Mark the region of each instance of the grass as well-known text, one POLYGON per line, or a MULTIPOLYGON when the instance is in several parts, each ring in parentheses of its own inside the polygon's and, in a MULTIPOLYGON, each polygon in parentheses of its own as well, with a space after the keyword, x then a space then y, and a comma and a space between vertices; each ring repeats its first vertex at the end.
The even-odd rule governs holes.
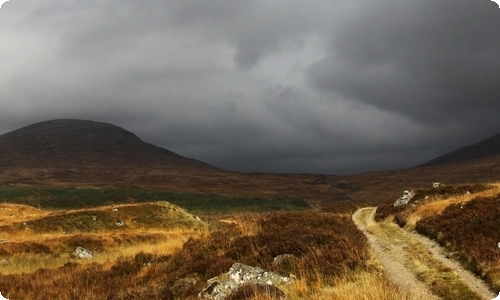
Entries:
MULTIPOLYGON (((233 214, 234 223, 227 223, 213 231, 181 229, 167 231, 161 228, 146 230, 139 228, 130 228, 128 234, 118 235, 113 231, 72 234, 75 239, 73 246, 82 241, 101 249, 92 260, 79 260, 60 254, 57 262, 47 259, 51 254, 18 253, 19 260, 12 260, 5 266, 0 279, 3 295, 13 298, 31 299, 35 298, 54 299, 93 299, 97 295, 104 299, 195 299, 207 279, 225 273, 235 261, 259 267, 286 275, 296 274, 297 280, 292 288, 280 287, 293 299, 317 299, 345 275, 365 269, 365 263, 368 254, 364 235, 357 229, 348 215, 323 214, 311 211, 296 212, 277 212, 269 214, 233 214), (183 296, 174 295, 171 288, 177 280, 186 277, 196 278, 196 285, 183 296), (294 256, 287 263, 276 265, 273 258, 280 254, 290 254, 294 256), (20 274, 13 269, 23 269, 24 274, 20 274), (23 258, 27 266, 20 265, 23 258), (156 240, 146 240, 156 235, 156 240)), ((60 233, 45 236, 46 244, 52 254, 68 243, 69 238, 60 233)), ((256 299, 266 299, 266 291, 256 287, 256 299)), ((34 241, 33 237, 19 231, 19 237, 34 241)), ((349 276, 349 284, 358 279, 349 276)), ((251 288, 243 292, 252 292, 251 288)))
POLYGON ((303 199, 292 197, 273 197, 275 198, 229 196, 214 194, 186 193, 180 193, 149 189, 111 188, 87 188, 65 187, 37 187, 15 186, 0 186, 0 202, 22 204, 43 208, 56 209, 70 209, 94 207, 124 203, 139 203, 163 200, 182 207, 193 213, 226 213, 247 211, 259 212, 277 210, 294 210, 309 209, 310 205, 303 199))
POLYGON ((392 218, 388 218, 383 221, 376 224, 372 225, 371 230, 384 244, 387 249, 392 249, 405 248, 404 262, 406 267, 413 272, 417 279, 424 283, 434 294, 444 299, 480 299, 480 297, 468 288, 461 280, 439 261, 435 259, 425 246, 420 243, 407 234, 393 222, 392 218))
MULTIPOLYGON (((500 240, 500 184, 494 183, 487 186, 477 185, 450 186, 437 189, 422 190, 416 191, 419 197, 415 197, 410 204, 401 209, 395 209, 390 207, 392 200, 388 200, 376 210, 380 221, 385 214, 386 222, 391 222, 389 216, 398 224, 409 230, 415 229, 421 234, 428 236, 450 250, 455 258, 459 260, 464 266, 486 280, 494 290, 500 290, 500 252, 497 245, 500 240)), ((436 275, 433 284, 437 285, 449 279, 436 275)), ((438 274, 447 274, 442 272, 438 274)))
POLYGON ((500 241, 500 229, 499 225, 500 215, 500 193, 487 197, 477 197, 467 202, 455 203, 449 205, 439 214, 426 217, 416 223, 416 230, 420 233, 429 236, 453 251, 458 252, 458 256, 466 266, 480 276, 486 279, 495 290, 500 290, 500 251, 497 245, 500 241))
POLYGON ((391 282, 384 273, 371 271, 357 271, 338 278, 337 278, 332 286, 322 288, 316 295, 312 295, 309 299, 316 300, 342 299, 345 300, 392 300, 396 299, 401 300, 423 300, 418 298, 409 291, 405 292, 402 291, 391 282))
MULTIPOLYGON (((98 294, 100 298, 115 299, 195 299, 208 279, 226 272, 234 262, 240 262, 285 275, 295 274, 296 278, 291 285, 279 287, 289 299, 401 299, 416 300, 413 296, 393 285, 380 267, 373 266, 365 237, 354 225, 349 214, 324 213, 311 210, 307 202, 296 198, 276 197, 272 198, 244 197, 189 193, 176 193, 154 190, 108 188, 32 187, 12 187, 1 186, 0 200, 7 203, 0 206, 9 216, 0 217, 0 237, 10 241, 0 245, 0 258, 9 258, 8 263, 0 266, 0 283, 4 297, 15 299, 95 299, 98 294), (180 296, 171 289, 180 278, 195 278, 196 284, 180 296), (90 260, 76 259, 70 255, 76 246, 89 247, 96 256, 90 260), (274 264, 274 257, 282 254, 291 254, 291 258, 281 265, 274 264), (203 214, 203 224, 199 223, 190 213, 203 214), (116 220, 123 220, 126 226, 116 227, 116 220), (186 210, 159 200, 183 205, 186 210)), ((437 293, 453 295, 456 290, 467 293, 462 287, 452 286, 454 281, 444 267, 438 264, 431 270, 424 264, 429 258, 413 252, 413 267, 437 293)), ((270 292, 257 287, 250 287, 241 292, 256 300, 271 299, 270 292)), ((386 223, 388 232, 394 229, 386 223)))
POLYGON ((467 199, 470 195, 480 193, 487 193, 493 189, 494 185, 476 184, 467 184, 463 185, 453 185, 443 186, 436 188, 419 189, 415 190, 415 195, 407 205, 397 207, 393 207, 393 203, 398 199, 399 195, 394 195, 393 199, 388 199, 380 204, 377 208, 375 215, 375 221, 381 221, 387 217, 394 216, 396 222, 402 227, 406 226, 411 216, 415 223, 418 219, 419 215, 415 213, 418 208, 422 213, 425 208, 430 209, 429 213, 437 213, 439 209, 447 206, 449 199, 458 199, 455 201, 465 201, 460 199, 467 199))
POLYGON ((0 236, 4 242, 0 244, 0 258, 3 259, 0 265, 0 273, 5 274, 32 273, 39 269, 53 269, 75 261, 85 262, 71 256, 76 247, 83 247, 94 252, 92 262, 103 263, 116 260, 120 257, 130 257, 142 251, 166 255, 181 247, 188 238, 205 234, 208 224, 202 223, 181 208, 165 202, 152 202, 154 203, 126 204, 87 209, 64 211, 49 211, 36 209, 21 205, 4 204, 0 205, 0 209, 5 208, 14 213, 16 205, 19 210, 15 215, 21 215, 25 212, 21 221, 13 218, 4 219, 4 225, 0 227, 0 236), (120 227, 116 225, 116 220, 124 220, 126 225, 120 227))

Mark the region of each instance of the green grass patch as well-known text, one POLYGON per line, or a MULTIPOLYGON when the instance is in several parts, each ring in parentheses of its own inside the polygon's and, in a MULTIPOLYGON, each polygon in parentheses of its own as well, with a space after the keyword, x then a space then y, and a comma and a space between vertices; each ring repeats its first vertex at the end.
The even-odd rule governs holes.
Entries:
POLYGON ((291 197, 268 198, 254 197, 241 197, 212 194, 190 193, 181 193, 158 190, 142 189, 98 188, 54 187, 28 187, 0 186, 0 202, 24 204, 42 208, 57 209, 87 208, 124 203, 138 203, 154 201, 166 201, 182 207, 192 213, 224 213, 248 211, 253 212, 260 212, 282 210, 300 210, 309 209, 310 205, 303 199, 291 197))

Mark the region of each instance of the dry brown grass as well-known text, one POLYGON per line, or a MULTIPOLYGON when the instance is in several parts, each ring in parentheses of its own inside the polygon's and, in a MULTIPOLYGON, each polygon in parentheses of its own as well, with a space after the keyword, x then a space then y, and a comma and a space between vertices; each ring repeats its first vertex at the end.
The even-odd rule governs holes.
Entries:
POLYGON ((114 262, 121 258, 130 258, 141 252, 152 253, 159 255, 169 255, 180 249, 189 238, 202 236, 206 233, 195 228, 194 230, 184 229, 155 230, 142 230, 131 233, 126 236, 122 236, 110 233, 88 234, 75 236, 71 235, 56 234, 52 235, 48 234, 41 236, 37 239, 31 236, 27 239, 17 240, 14 247, 4 243, 2 250, 11 253, 7 256, 2 256, 8 259, 8 264, 0 265, 1 274, 11 274, 32 273, 39 269, 56 269, 68 263, 77 262, 81 264, 96 263, 104 264, 114 262), (72 256, 72 252, 78 245, 93 251, 94 256, 93 260, 79 260, 72 256), (36 241, 36 245, 49 251, 42 253, 30 251, 15 252, 20 249, 17 245, 28 245, 36 241))
POLYGON ((372 271, 370 272, 360 271, 338 278, 332 286, 322 288, 319 292, 308 299, 317 300, 340 299, 345 300, 421 300, 410 293, 411 291, 403 292, 388 279, 385 274, 372 271))
MULTIPOLYGON (((500 184, 497 182, 489 184, 489 189, 484 190, 478 185, 451 186, 443 188, 442 191, 436 190, 420 190, 420 197, 404 207, 395 209, 390 207, 392 200, 385 202, 381 211, 387 212, 392 211, 391 216, 379 224, 395 222, 409 230, 415 229, 420 233, 434 239, 454 253, 454 257, 458 259, 469 269, 486 280, 496 290, 500 285, 500 253, 496 246, 500 239, 499 223, 500 213, 498 202, 500 198, 500 184)), ((424 274, 430 270, 424 270, 425 263, 415 264, 415 269, 421 269, 424 274)), ((435 286, 439 286, 443 279, 438 276, 438 272, 435 286)), ((417 259, 412 260, 417 263, 417 259)))
MULTIPOLYGON (((335 283, 336 278, 363 269, 366 255, 366 240, 353 224, 351 218, 344 215, 322 214, 318 212, 284 212, 260 215, 251 214, 247 216, 240 215, 232 216, 242 224, 228 224, 209 234, 204 231, 191 231, 194 236, 185 241, 190 232, 175 231, 169 233, 174 236, 156 243, 138 242, 123 248, 118 248, 116 252, 110 251, 108 240, 115 238, 113 234, 97 233, 92 238, 101 238, 103 252, 97 252, 93 261, 69 260, 62 266, 49 262, 37 270, 26 268, 27 273, 21 275, 11 270, 0 276, 0 286, 5 287, 4 293, 7 297, 29 299, 40 297, 46 299, 92 299, 98 295, 110 299, 175 299, 170 289, 177 279, 188 276, 196 278, 198 284, 179 299, 194 297, 203 287, 205 281, 210 278, 225 273, 234 262, 240 262, 285 274, 296 274, 297 279, 290 290, 283 288, 290 296, 299 299, 310 299, 310 297, 320 297, 322 290, 335 283), (284 265, 276 265, 272 260, 277 254, 293 253, 294 258, 284 265), (176 245, 172 246, 170 241, 176 241, 176 245)), ((257 289, 256 299, 266 299, 265 290, 257 289)), ((80 239, 91 237, 86 235, 81 235, 80 239)), ((252 289, 240 292, 252 292, 252 289)), ((26 259, 30 254, 23 254, 26 259)), ((58 235, 59 240, 64 236, 58 235)))
MULTIPOLYGON (((165 227, 157 226, 148 227, 143 224, 137 225, 131 218, 140 219, 142 213, 150 213, 151 209, 160 210, 166 204, 160 203, 146 203, 142 204, 106 206, 92 209, 85 209, 65 211, 50 211, 37 209, 26 205, 20 205, 2 204, 3 211, 9 213, 9 217, 0 228, 0 238, 2 242, 0 246, 0 273, 5 274, 33 273, 40 269, 55 269, 70 263, 77 262, 81 264, 96 263, 101 264, 112 263, 123 257, 132 257, 141 252, 155 253, 159 255, 168 255, 180 249, 186 240, 191 237, 199 237, 206 234, 206 226, 199 226, 187 227, 183 217, 193 224, 192 217, 180 208, 162 214, 162 217, 172 219, 172 226, 165 227), (69 228, 72 222, 84 223, 87 219, 75 218, 81 215, 85 217, 97 215, 101 218, 98 213, 115 215, 108 224, 104 224, 99 230, 91 232, 82 231, 62 232, 58 226, 65 226, 69 228), (72 256, 72 252, 78 245, 94 252, 94 258, 90 260, 79 260, 72 256), (116 219, 122 219, 132 225, 117 231, 117 227, 114 223, 116 219), (179 226, 175 226, 175 222, 179 222, 179 226), (41 228, 47 230, 41 232, 41 228)), ((146 215, 146 217, 158 217, 153 215, 146 215)))
POLYGON ((486 279, 494 289, 500 289, 500 252, 497 245, 500 240, 500 229, 499 225, 500 215, 500 194, 498 189, 480 197, 476 197, 466 202, 455 202, 446 207, 440 214, 430 216, 423 218, 416 223, 416 230, 420 233, 430 237, 449 249, 456 252, 455 256, 459 259, 470 269, 478 275, 486 279))
POLYGON ((28 220, 35 218, 42 217, 47 215, 51 212, 46 211, 27 205, 16 204, 4 203, 0 203, 0 226, 5 225, 9 225, 15 222, 18 222, 28 220))
POLYGON ((432 197, 422 204, 417 207, 415 211, 411 213, 407 220, 407 225, 406 225, 408 229, 414 229, 417 222, 422 219, 434 216, 439 215, 448 207, 453 204, 457 204, 464 205, 468 202, 476 198, 481 197, 494 197, 500 194, 500 184, 496 183, 497 184, 491 184, 492 188, 485 191, 474 193, 468 193, 460 195, 456 195, 449 197, 437 196, 439 197, 432 197))
POLYGON ((254 213, 234 213, 233 216, 231 220, 233 220, 240 230, 242 235, 244 236, 251 235, 255 235, 261 231, 262 229, 259 221, 261 220, 262 216, 258 214, 254 213))

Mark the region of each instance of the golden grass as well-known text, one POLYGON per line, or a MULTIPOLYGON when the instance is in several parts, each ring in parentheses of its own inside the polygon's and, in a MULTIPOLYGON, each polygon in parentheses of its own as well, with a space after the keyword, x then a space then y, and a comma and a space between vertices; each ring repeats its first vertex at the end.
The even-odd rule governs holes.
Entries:
POLYGON ((27 205, 16 204, 4 203, 0 203, 0 225, 9 225, 15 222, 20 222, 31 219, 46 216, 51 212, 38 209, 34 207, 27 205))
MULTIPOLYGON (((99 238, 104 241, 104 249, 99 251, 93 251, 94 256, 91 260, 73 258, 70 251, 54 254, 17 253, 8 258, 8 262, 0 266, 0 272, 3 274, 12 274, 31 273, 39 269, 52 269, 60 267, 71 262, 76 262, 84 264, 91 263, 99 263, 101 264, 114 262, 121 258, 130 258, 140 252, 153 253, 159 255, 166 255, 171 254, 180 249, 186 240, 192 237, 195 238, 205 236, 206 232, 202 230, 177 229, 165 230, 142 230, 131 233, 131 239, 135 236, 152 236, 152 241, 143 242, 134 242, 122 245, 118 245, 112 240, 113 233, 102 233, 79 235, 82 240, 95 238, 99 238), (153 240, 154 237, 160 237, 160 240, 153 240)), ((61 234, 45 234, 36 240, 38 244, 41 244, 53 249, 67 248, 62 245, 69 236, 61 234)), ((19 239, 23 242, 33 241, 34 237, 31 236, 27 238, 19 239)), ((82 242, 82 248, 87 246, 82 242)))
POLYGON ((315 300, 327 300, 331 299, 354 300, 421 300, 410 293, 410 291, 406 292, 402 291, 389 280, 386 275, 378 272, 357 271, 351 274, 347 274, 335 280, 335 284, 333 286, 321 288, 318 293, 314 294, 308 299, 315 300))
POLYGON ((392 217, 388 217, 383 221, 376 224, 371 227, 372 232, 381 240, 386 244, 387 250, 391 250, 400 248, 405 249, 405 257, 406 261, 405 266, 422 282, 435 294, 446 299, 457 299, 458 295, 462 295, 468 299, 479 299, 477 295, 466 286, 461 280, 442 263, 434 258, 425 246, 410 236, 406 234, 405 230, 400 228, 394 221, 392 217))
POLYGON ((255 235, 255 234, 259 233, 262 229, 259 223, 260 217, 258 214, 252 213, 234 213, 232 219, 237 225, 241 232, 243 236, 255 235))
MULTIPOLYGON (((129 227, 125 230, 117 231, 112 227, 105 227, 99 232, 83 232, 66 233, 59 230, 40 233, 18 226, 24 222, 39 220, 48 216, 61 216, 63 221, 65 216, 82 212, 112 212, 115 207, 125 220, 128 215, 126 209, 132 211, 133 217, 140 216, 142 206, 153 205, 171 205, 161 203, 143 204, 124 204, 88 209, 69 210, 65 211, 41 210, 27 205, 7 204, 1 204, 0 208, 3 218, 4 229, 0 233, 0 238, 3 242, 0 246, 0 253, 9 253, 5 255, 0 254, 0 272, 4 275, 11 274, 32 273, 40 269, 54 269, 69 263, 90 264, 88 263, 109 264, 123 258, 131 258, 140 252, 153 253, 160 255, 169 255, 180 249, 186 240, 203 236, 207 234, 207 225, 196 224, 194 228, 178 227, 167 228, 155 227, 129 227), (79 259, 71 256, 77 245, 93 251, 94 257, 90 259, 79 259)), ((184 219, 191 221, 193 217, 180 208, 176 208, 163 217, 178 220, 182 223, 184 219)), ((126 220, 132 224, 132 220, 126 220)))

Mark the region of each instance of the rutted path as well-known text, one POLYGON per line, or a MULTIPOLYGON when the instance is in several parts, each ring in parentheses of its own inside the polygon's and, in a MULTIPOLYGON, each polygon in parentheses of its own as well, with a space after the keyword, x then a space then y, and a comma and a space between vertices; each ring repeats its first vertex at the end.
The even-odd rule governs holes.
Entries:
POLYGON ((354 221, 367 237, 374 253, 394 283, 404 290, 409 290, 414 295, 423 299, 442 299, 433 293, 432 288, 437 289, 437 284, 446 288, 458 290, 463 297, 456 299, 492 299, 496 297, 482 281, 463 268, 455 261, 446 258, 446 251, 434 242, 418 234, 409 232, 400 228, 396 225, 388 222, 376 223, 373 218, 376 208, 372 207, 358 209, 352 216, 354 221))

